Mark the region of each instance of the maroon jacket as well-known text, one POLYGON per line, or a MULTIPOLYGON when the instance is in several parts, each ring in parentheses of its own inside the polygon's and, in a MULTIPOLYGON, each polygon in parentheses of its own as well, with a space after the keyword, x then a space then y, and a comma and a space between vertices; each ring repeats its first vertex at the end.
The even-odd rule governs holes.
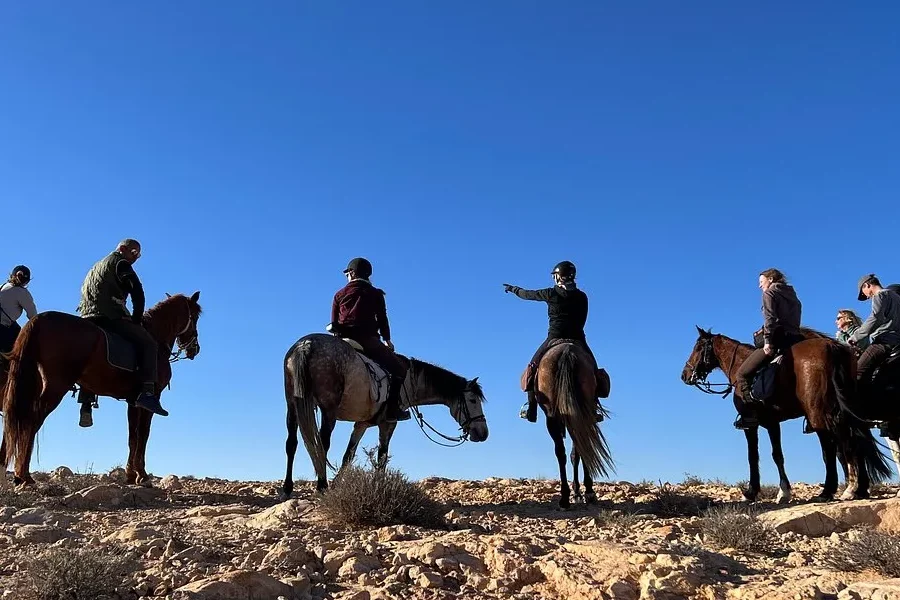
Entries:
POLYGON ((369 282, 364 280, 353 280, 336 293, 333 300, 331 321, 338 333, 345 334, 351 337, 355 335, 364 337, 381 335, 382 339, 386 341, 390 340, 390 329, 386 311, 386 307, 383 290, 375 287, 369 282))

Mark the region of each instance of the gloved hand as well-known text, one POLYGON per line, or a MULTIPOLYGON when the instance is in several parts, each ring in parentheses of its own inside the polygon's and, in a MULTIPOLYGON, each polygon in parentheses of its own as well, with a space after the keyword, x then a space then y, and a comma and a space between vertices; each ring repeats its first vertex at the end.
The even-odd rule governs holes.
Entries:
POLYGON ((505 293, 513 292, 516 286, 504 283, 503 285, 505 293))

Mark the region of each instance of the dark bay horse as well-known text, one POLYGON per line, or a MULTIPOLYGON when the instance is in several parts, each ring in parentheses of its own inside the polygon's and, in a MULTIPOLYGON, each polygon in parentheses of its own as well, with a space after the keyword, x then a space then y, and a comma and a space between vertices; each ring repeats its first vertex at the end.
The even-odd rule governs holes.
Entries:
MULTIPOLYGON (((3 434, 4 451, 0 457, 0 468, 4 475, 11 460, 15 456, 15 484, 32 484, 33 480, 29 472, 30 461, 36 435, 49 414, 58 407, 65 395, 76 383, 96 394, 133 402, 140 390, 140 385, 134 372, 116 368, 109 363, 106 337, 101 329, 90 321, 67 313, 48 311, 35 316, 22 329, 13 348, 3 404, 4 421, 3 434)), ((172 373, 169 358, 176 342, 187 358, 193 359, 200 351, 197 329, 201 308, 198 303, 200 291, 189 297, 180 294, 171 296, 144 313, 143 324, 159 345, 157 390, 161 393, 170 382, 172 373)), ((145 454, 153 413, 128 404, 129 454, 126 470, 128 484, 146 483, 145 454)))
MULTIPOLYGON (((778 369, 774 396, 756 409, 759 420, 773 438, 773 451, 777 441, 777 456, 773 455, 779 467, 782 493, 790 495, 790 485, 785 474, 780 447, 780 422, 805 416, 810 429, 818 435, 826 468, 825 483, 817 501, 832 500, 838 488, 837 461, 839 454, 846 465, 847 488, 842 498, 868 498, 870 482, 882 482, 891 477, 891 470, 867 426, 854 415, 852 410, 855 400, 855 362, 850 349, 833 340, 808 334, 806 339, 796 344, 786 352, 778 369)), ((681 374, 682 381, 690 386, 703 382, 715 368, 722 369, 732 387, 737 382, 739 366, 754 349, 751 345, 697 327, 698 338, 681 374)), ((751 454, 751 487, 744 495, 754 501, 759 490, 758 457, 751 454)), ((748 449, 752 436, 748 432, 748 449)))
MULTIPOLYGON (((293 463, 298 443, 297 432, 298 428, 315 470, 318 492, 327 490, 326 468, 332 466, 327 457, 332 433, 338 419, 355 423, 341 466, 345 466, 353 460, 360 440, 367 429, 377 425, 379 429, 378 465, 383 468, 396 423, 386 423, 379 418, 381 406, 369 369, 358 351, 347 341, 333 335, 316 333, 303 336, 289 349, 284 358, 284 379, 287 408, 286 422, 288 434, 286 444, 287 466, 282 492, 283 499, 290 498, 293 490, 293 463), (321 424, 317 429, 315 411, 321 411, 321 424)), ((409 368, 401 393, 402 408, 441 404, 447 406, 466 436, 474 442, 484 442, 489 434, 483 410, 484 396, 477 378, 470 380, 430 363, 397 355, 409 368)))
POLYGON ((576 499, 581 495, 578 485, 578 459, 584 464, 584 498, 587 503, 596 503, 596 495, 593 489, 593 480, 600 475, 605 477, 614 464, 606 441, 597 423, 595 394, 597 389, 597 382, 593 362, 588 354, 575 343, 563 342, 550 348, 540 359, 534 384, 537 401, 546 417, 546 427, 553 441, 560 472, 560 509, 570 508, 570 490, 566 469, 566 453, 564 439, 567 431, 573 440, 572 459, 576 499))

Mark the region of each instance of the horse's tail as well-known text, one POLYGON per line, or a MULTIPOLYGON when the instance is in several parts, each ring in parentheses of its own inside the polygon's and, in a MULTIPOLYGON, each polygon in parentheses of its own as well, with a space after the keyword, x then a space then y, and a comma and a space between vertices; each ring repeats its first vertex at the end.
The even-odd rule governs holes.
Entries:
POLYGON ((595 478, 600 474, 605 478, 613 465, 612 458, 605 438, 596 423, 596 403, 582 392, 582 387, 578 380, 578 357, 572 345, 565 345, 561 351, 556 366, 556 397, 557 411, 571 435, 575 449, 583 462, 585 471, 595 478))
POLYGON ((30 442, 37 419, 36 406, 41 389, 41 380, 37 358, 37 344, 32 341, 38 321, 36 319, 27 322, 18 335, 12 351, 5 394, 2 404, 4 417, 3 436, 6 451, 0 459, 0 468, 6 469, 14 457, 25 451, 30 442))
POLYGON ((313 391, 314 387, 312 381, 309 368, 309 364, 312 352, 312 342, 307 340, 300 343, 295 347, 287 361, 287 367, 292 385, 292 393, 286 394, 286 401, 294 403, 298 426, 305 446, 313 464, 317 476, 323 476, 327 467, 333 467, 329 461, 318 429, 315 415, 316 407, 316 401, 313 391))
POLYGON ((852 376, 852 355, 848 350, 833 342, 827 345, 832 367, 832 384, 837 412, 834 418, 827 420, 838 440, 847 439, 856 456, 862 458, 862 467, 866 469, 870 481, 880 483, 891 479, 892 473, 888 458, 881 450, 869 427, 854 411, 856 393, 856 383, 852 376))

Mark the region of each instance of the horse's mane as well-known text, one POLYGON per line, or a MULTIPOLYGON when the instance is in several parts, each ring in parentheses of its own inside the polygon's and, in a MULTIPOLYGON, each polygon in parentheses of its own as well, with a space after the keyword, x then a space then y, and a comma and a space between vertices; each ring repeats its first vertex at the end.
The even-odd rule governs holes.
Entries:
POLYGON ((415 368, 420 374, 425 384, 450 397, 462 396, 468 387, 481 398, 484 403, 485 400, 480 382, 474 381, 471 385, 467 379, 444 368, 422 360, 410 358, 410 366, 415 368))
MULTIPOLYGON (((145 312, 144 319, 147 320, 152 321, 154 317, 164 313, 170 309, 170 307, 180 300, 191 300, 183 294, 175 294, 157 303, 145 312)), ((202 307, 198 304, 194 304, 197 308, 197 316, 199 317, 202 313, 202 307)))
MULTIPOLYGON (((806 339, 816 338, 833 339, 832 336, 815 329, 801 325, 800 330, 806 339)), ((751 349, 756 347, 752 344, 745 343, 730 337, 724 334, 718 333, 713 334, 710 330, 706 330, 706 333, 714 337, 718 337, 738 344, 739 346, 751 348, 751 349)))
POLYGON ((832 336, 815 329, 803 326, 801 326, 800 331, 807 337, 816 337, 821 338, 832 339, 832 336))

